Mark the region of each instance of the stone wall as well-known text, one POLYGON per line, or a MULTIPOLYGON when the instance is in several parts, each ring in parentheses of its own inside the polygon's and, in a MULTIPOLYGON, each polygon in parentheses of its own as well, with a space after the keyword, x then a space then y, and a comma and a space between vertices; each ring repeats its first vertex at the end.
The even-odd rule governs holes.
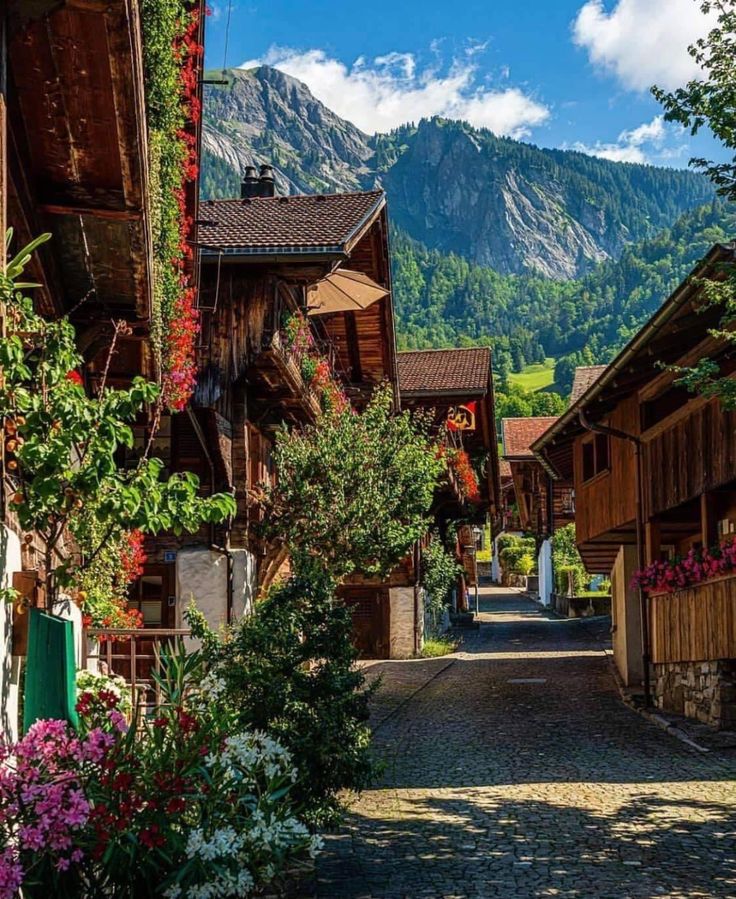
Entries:
POLYGON ((653 665, 655 702, 662 710, 686 716, 720 729, 736 729, 736 660, 716 660, 712 661, 661 663, 653 665))

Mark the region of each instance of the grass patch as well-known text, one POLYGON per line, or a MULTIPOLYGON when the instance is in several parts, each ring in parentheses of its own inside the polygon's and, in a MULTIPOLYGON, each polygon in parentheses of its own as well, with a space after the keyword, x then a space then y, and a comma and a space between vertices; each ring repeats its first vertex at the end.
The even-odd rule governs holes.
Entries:
POLYGON ((453 653, 458 647, 459 641, 449 638, 443 637, 427 639, 420 653, 420 658, 432 658, 439 657, 453 653))
POLYGON ((540 363, 526 366, 522 372, 509 374, 509 382, 528 391, 538 391, 550 388, 554 382, 554 368, 556 360, 548 356, 544 363, 540 363))

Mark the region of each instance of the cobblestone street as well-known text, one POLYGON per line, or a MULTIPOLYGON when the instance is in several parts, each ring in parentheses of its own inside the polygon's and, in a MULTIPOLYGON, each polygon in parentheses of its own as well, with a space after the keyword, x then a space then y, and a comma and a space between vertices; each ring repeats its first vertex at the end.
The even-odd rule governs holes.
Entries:
POLYGON ((736 897, 736 752, 702 754, 660 730, 621 702, 604 653, 606 629, 596 622, 550 620, 522 596, 489 588, 482 590, 482 630, 470 632, 459 652, 449 658, 375 664, 370 676, 383 675, 383 686, 374 708, 377 748, 386 765, 383 781, 355 803, 344 829, 329 838, 318 866, 317 896, 365 899, 413 899, 417 897, 612 897, 736 897))

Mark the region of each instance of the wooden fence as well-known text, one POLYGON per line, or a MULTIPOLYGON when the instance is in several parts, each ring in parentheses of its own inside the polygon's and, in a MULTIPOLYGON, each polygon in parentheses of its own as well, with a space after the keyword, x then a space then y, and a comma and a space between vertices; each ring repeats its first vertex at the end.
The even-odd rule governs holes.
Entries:
POLYGON ((191 632, 187 629, 162 629, 148 628, 136 629, 106 628, 100 629, 90 628, 83 631, 83 667, 123 677, 131 688, 133 706, 146 713, 161 705, 161 691, 155 676, 162 674, 162 659, 175 647, 176 641, 190 636, 191 632))
POLYGON ((736 575, 729 575, 669 594, 658 594, 650 597, 649 604, 652 661, 656 663, 691 661, 707 661, 736 658, 736 575))

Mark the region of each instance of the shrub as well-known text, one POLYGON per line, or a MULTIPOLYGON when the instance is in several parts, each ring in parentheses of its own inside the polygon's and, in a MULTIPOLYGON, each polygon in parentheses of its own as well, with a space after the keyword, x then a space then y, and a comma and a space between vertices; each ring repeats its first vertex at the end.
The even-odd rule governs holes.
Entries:
POLYGON ((576 544, 575 524, 571 523, 556 530, 552 538, 552 555, 555 578, 555 586, 558 593, 567 594, 572 583, 573 594, 576 594, 583 590, 589 578, 576 544))
POLYGON ((536 569, 536 545, 533 538, 512 537, 505 541, 506 545, 499 553, 499 559, 502 567, 505 572, 528 575, 536 569), (528 563, 522 560, 528 556, 531 560, 531 568, 527 571, 528 563))
POLYGON ((528 577, 534 570, 536 564, 534 557, 528 553, 524 553, 519 560, 516 567, 516 572, 528 577))
POLYGON ((446 549, 437 531, 433 531, 430 536, 429 542, 422 552, 421 573, 421 584, 426 592, 426 608, 431 620, 432 633, 437 633, 438 621, 450 599, 451 593, 458 575, 462 570, 451 552, 446 549))
POLYGON ((273 588, 250 616, 241 620, 221 639, 208 630, 202 615, 192 608, 187 613, 194 632, 204 639, 204 652, 213 675, 222 682, 238 726, 269 732, 285 746, 299 767, 300 776, 292 795, 312 827, 335 824, 342 809, 338 796, 341 790, 359 791, 369 784, 377 772, 370 751, 370 733, 368 724, 370 689, 365 687, 363 672, 355 666, 356 654, 351 638, 351 611, 335 599, 332 581, 313 572, 307 577, 295 577, 273 588))
POLYGON ((106 731, 96 726, 97 712, 80 699, 81 730, 79 736, 63 721, 38 721, 17 745, 2 747, 3 776, 0 780, 0 898, 12 899, 22 884, 23 896, 77 899, 200 896, 245 897, 271 881, 286 866, 316 851, 320 842, 295 815, 290 795, 298 772, 286 749, 262 732, 239 727, 224 699, 223 683, 205 674, 201 654, 186 655, 181 645, 168 657, 165 676, 159 680, 163 703, 155 719, 139 719, 129 728, 112 699, 105 714, 112 729, 106 731))

